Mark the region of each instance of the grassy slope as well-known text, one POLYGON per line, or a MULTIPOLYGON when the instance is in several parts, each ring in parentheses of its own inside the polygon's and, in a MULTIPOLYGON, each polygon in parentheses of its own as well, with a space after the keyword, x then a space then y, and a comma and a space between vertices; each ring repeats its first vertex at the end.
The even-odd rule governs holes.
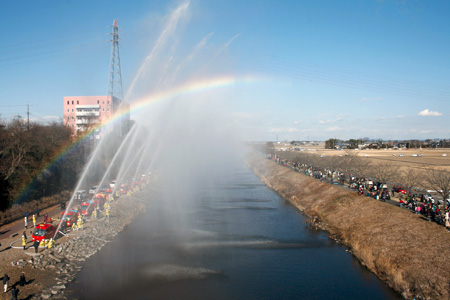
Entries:
POLYGON ((343 241, 352 248, 352 252, 365 266, 393 288, 401 293, 407 298, 413 298, 450 299, 450 235, 442 226, 426 221, 407 210, 365 197, 361 196, 344 188, 323 183, 263 158, 254 156, 247 161, 253 170, 267 185, 308 215, 318 217, 330 233, 343 241))

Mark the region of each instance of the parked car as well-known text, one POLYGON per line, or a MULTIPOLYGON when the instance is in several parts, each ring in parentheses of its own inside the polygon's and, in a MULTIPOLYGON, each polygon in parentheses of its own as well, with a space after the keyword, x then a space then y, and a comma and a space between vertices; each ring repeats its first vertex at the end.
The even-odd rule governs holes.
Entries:
POLYGON ((407 192, 406 190, 399 186, 395 186, 397 187, 394 187, 394 191, 397 193, 399 193, 406 194, 407 192))
POLYGON ((430 201, 434 203, 434 199, 432 195, 430 194, 425 195, 424 197, 426 201, 430 201))
POLYGON ((89 191, 89 194, 95 195, 97 193, 98 187, 99 186, 95 185, 91 187, 89 191))
POLYGON ((116 182, 116 180, 115 180, 111 181, 111 183, 109 185, 111 189, 114 189, 116 182))
POLYGON ((36 226, 32 234, 32 240, 35 241, 41 241, 44 239, 50 239, 54 237, 56 232, 57 225, 56 224, 48 223, 43 223, 36 226))

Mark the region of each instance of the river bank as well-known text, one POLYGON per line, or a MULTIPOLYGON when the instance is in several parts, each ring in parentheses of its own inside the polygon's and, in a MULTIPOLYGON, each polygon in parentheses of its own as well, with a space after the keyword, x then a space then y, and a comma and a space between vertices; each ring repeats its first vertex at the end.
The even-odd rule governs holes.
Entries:
POLYGON ((253 171, 265 184, 306 214, 318 222, 333 237, 349 246, 352 252, 363 265, 407 299, 450 299, 450 234, 441 226, 426 221, 408 210, 383 203, 357 194, 344 188, 324 183, 277 164, 260 156, 249 156, 247 161, 249 166, 253 171))
MULTIPOLYGON (((8 274, 11 279, 9 285, 11 287, 15 285, 20 290, 19 299, 68 299, 64 292, 67 283, 73 281, 83 266, 83 262, 89 257, 97 252, 127 226, 128 226, 135 217, 144 211, 145 207, 136 196, 122 196, 111 204, 110 218, 102 217, 98 219, 90 218, 85 223, 83 230, 72 231, 67 235, 56 240, 53 249, 44 249, 40 248, 38 253, 34 253, 34 249, 29 241, 27 250, 6 247, 0 253, 0 261, 2 265, 2 274, 8 274), (23 271, 28 283, 24 286, 18 286, 19 278, 23 271)), ((20 239, 20 234, 2 241, 3 247, 20 239)), ((11 299, 11 293, 9 288, 7 293, 0 294, 0 299, 11 299)), ((15 242, 13 246, 20 246, 22 242, 15 242)))

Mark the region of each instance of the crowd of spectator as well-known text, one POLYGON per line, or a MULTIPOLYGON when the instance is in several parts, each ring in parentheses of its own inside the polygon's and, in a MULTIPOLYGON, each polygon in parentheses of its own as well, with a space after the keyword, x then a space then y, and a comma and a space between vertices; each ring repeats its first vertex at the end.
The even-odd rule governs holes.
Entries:
POLYGON ((388 189, 388 184, 377 181, 364 177, 357 177, 351 174, 344 174, 344 172, 323 167, 319 168, 308 164, 291 160, 283 159, 276 155, 267 155, 268 158, 283 166, 291 168, 295 171, 300 172, 315 179, 332 184, 337 184, 345 186, 347 183, 349 188, 357 192, 358 194, 373 198, 380 201, 393 200, 391 203, 410 210, 417 215, 423 217, 430 222, 435 222, 446 227, 447 231, 450 232, 450 200, 442 201, 440 205, 431 195, 403 189, 394 183, 391 182, 392 188, 388 189))

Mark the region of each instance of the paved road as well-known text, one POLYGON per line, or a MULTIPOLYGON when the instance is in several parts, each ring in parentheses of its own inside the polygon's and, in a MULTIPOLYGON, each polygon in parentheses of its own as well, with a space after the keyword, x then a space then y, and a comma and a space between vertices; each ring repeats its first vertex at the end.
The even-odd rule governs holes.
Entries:
MULTIPOLYGON (((0 241, 7 238, 11 237, 12 234, 17 233, 19 234, 19 237, 25 229, 24 224, 24 218, 20 219, 8 224, 4 225, 0 227, 0 241)), ((57 219, 61 213, 60 205, 56 205, 40 211, 40 217, 36 217, 36 223, 38 224, 43 222, 44 218, 44 214, 47 213, 49 217, 53 219, 57 219)), ((28 222, 28 228, 26 231, 28 236, 31 237, 31 233, 33 229, 32 214, 30 214, 28 222)))

